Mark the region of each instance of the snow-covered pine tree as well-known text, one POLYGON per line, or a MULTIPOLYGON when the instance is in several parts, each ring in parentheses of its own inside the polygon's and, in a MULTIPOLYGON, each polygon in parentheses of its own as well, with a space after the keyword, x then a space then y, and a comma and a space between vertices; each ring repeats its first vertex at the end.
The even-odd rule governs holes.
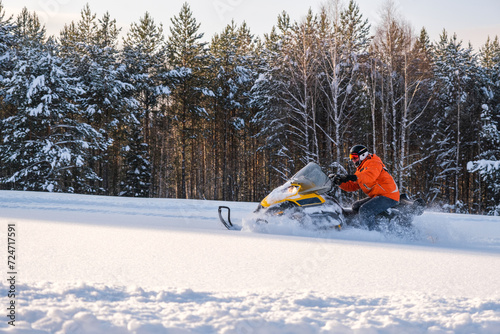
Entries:
POLYGON ((101 134, 82 120, 76 101, 80 90, 77 85, 77 80, 70 75, 67 64, 58 55, 59 51, 56 43, 51 39, 46 44, 35 47, 21 47, 13 58, 14 68, 5 80, 5 102, 16 108, 15 114, 2 120, 1 125, 3 130, 0 151, 1 167, 7 174, 0 181, 12 189, 64 192, 95 193, 98 189, 93 185, 98 178, 90 163, 92 150, 102 150, 105 146, 101 134))
POLYGON ((2 0, 0 0, 0 119, 7 117, 12 111, 8 110, 8 107, 4 104, 3 99, 4 92, 3 81, 6 75, 12 69, 13 65, 11 59, 13 51, 13 46, 17 44, 15 41, 14 35, 15 23, 13 23, 12 17, 6 18, 2 0))
POLYGON ((482 152, 476 160, 468 162, 467 169, 471 172, 477 172, 483 182, 484 187, 486 191, 480 198, 481 202, 484 202, 485 211, 490 214, 495 215, 500 215, 500 153, 498 147, 500 147, 500 130, 498 123, 494 119, 492 111, 486 103, 483 107, 483 113, 481 118, 482 122, 482 128, 480 136, 482 152))
POLYGON ((253 38, 245 22, 238 28, 233 21, 219 34, 215 34, 210 43, 210 58, 209 73, 211 81, 211 90, 213 94, 210 99, 211 111, 210 115, 212 140, 211 149, 216 151, 220 159, 220 173, 215 169, 215 175, 222 183, 216 187, 221 191, 222 198, 229 200, 241 200, 246 198, 249 185, 246 172, 250 170, 246 166, 249 157, 246 151, 248 145, 250 120, 252 116, 250 104, 250 91, 256 76, 253 70, 251 53, 253 46, 253 38))
POLYGON ((177 150, 177 198, 193 198, 198 192, 196 191, 197 183, 194 178, 198 173, 200 159, 197 150, 197 143, 204 138, 199 137, 198 127, 201 121, 207 118, 207 112, 203 106, 202 101, 205 95, 211 95, 205 77, 207 58, 205 44, 202 40, 203 34, 199 32, 200 25, 194 17, 188 4, 184 3, 178 15, 171 19, 170 35, 167 42, 168 48, 168 63, 171 69, 170 76, 173 82, 172 97, 170 108, 178 137, 178 141, 175 146, 177 150))
POLYGON ((129 124, 128 136, 129 140, 129 146, 124 147, 125 175, 120 185, 121 190, 119 196, 137 197, 150 197, 151 179, 151 165, 148 150, 148 146, 144 141, 142 132, 142 128, 139 121, 137 121, 138 125, 136 126, 129 124))
MULTIPOLYGON (((10 49, 14 44, 14 31, 15 25, 12 20, 12 17, 6 18, 5 14, 6 15, 2 1, 0 0, 0 67, 8 61, 8 53, 10 49)), ((4 68, 1 68, 0 75, 0 80, 2 73, 4 73, 4 68)))
POLYGON ((145 142, 148 143, 152 131, 151 124, 154 123, 151 119, 157 112, 160 97, 165 93, 169 93, 168 85, 171 84, 165 80, 165 44, 162 25, 157 25, 154 20, 147 11, 140 19, 138 23, 132 23, 129 31, 123 41, 124 46, 122 54, 123 60, 127 67, 128 79, 135 89, 135 95, 140 104, 141 110, 137 116, 143 124, 145 142))
POLYGON ((484 189, 484 194, 480 194, 479 201, 480 209, 492 215, 500 215, 500 129, 499 125, 500 119, 500 44, 497 36, 493 41, 488 38, 486 43, 480 51, 481 64, 484 71, 486 86, 484 90, 488 97, 488 102, 482 105, 480 140, 480 152, 477 158, 466 165, 470 172, 477 172, 482 180, 481 184, 484 189))
POLYGON ((127 145, 124 130, 128 123, 132 121, 130 116, 138 106, 137 100, 132 96, 134 87, 126 81, 126 67, 119 62, 117 47, 118 35, 120 30, 116 26, 116 20, 111 19, 109 13, 105 13, 102 18, 98 20, 87 4, 81 12, 81 19, 77 22, 65 27, 61 34, 61 43, 63 47, 63 55, 70 60, 75 70, 74 76, 78 76, 81 93, 77 101, 88 122, 101 133, 109 144, 104 152, 95 152, 96 168, 102 179, 102 184, 105 194, 117 194, 119 190, 121 162, 120 156, 121 148, 127 145))
POLYGON ((277 26, 273 27, 270 33, 265 35, 258 63, 258 76, 252 88, 252 99, 251 104, 257 111, 251 122, 259 128, 256 136, 259 140, 259 146, 257 151, 264 153, 265 159, 263 166, 264 175, 261 187, 264 193, 268 193, 283 180, 287 179, 292 172, 290 164, 293 159, 290 150, 291 143, 288 137, 289 119, 287 110, 282 101, 283 92, 286 86, 287 79, 282 66, 282 56, 283 41, 290 30, 290 16, 284 12, 278 18, 277 26))
POLYGON ((243 121, 243 128, 240 127, 240 142, 238 150, 239 161, 237 167, 238 182, 240 187, 238 200, 247 201, 253 201, 260 200, 263 195, 259 185, 253 181, 262 179, 261 168, 264 160, 262 152, 257 151, 258 146, 257 142, 254 138, 258 131, 258 127, 251 121, 258 110, 252 106, 252 88, 259 76, 258 69, 258 60, 261 49, 260 41, 255 38, 247 24, 244 21, 237 30, 237 65, 236 70, 239 87, 239 92, 236 100, 239 107, 239 116, 243 121))
POLYGON ((478 151, 476 135, 479 131, 479 122, 481 110, 481 105, 485 102, 484 97, 481 93, 484 84, 478 74, 477 60, 473 53, 472 46, 464 48, 456 35, 450 38, 444 30, 439 41, 435 46, 434 57, 434 74, 436 78, 436 106, 441 113, 437 115, 437 123, 435 129, 434 143, 437 144, 436 151, 436 165, 439 166, 435 181, 441 185, 435 189, 441 189, 444 200, 448 203, 453 203, 452 209, 458 212, 465 210, 461 198, 466 198, 470 190, 465 167, 466 163, 471 160, 478 151))
POLYGON ((128 32, 123 41, 124 47, 122 53, 123 61, 126 67, 127 80, 134 88, 134 96, 140 104, 133 114, 136 120, 128 123, 127 128, 127 150, 122 151, 125 160, 129 162, 134 161, 133 165, 127 162, 122 169, 126 176, 121 185, 121 193, 127 192, 129 196, 136 194, 152 196, 172 196, 168 184, 169 178, 168 169, 163 167, 169 164, 170 150, 167 146, 167 136, 169 131, 165 116, 161 109, 162 97, 167 96, 170 92, 169 86, 171 85, 165 65, 165 43, 162 24, 158 25, 147 11, 138 23, 132 23, 128 32), (148 183, 152 185, 148 194, 142 186, 148 183), (154 174, 152 170, 152 165, 156 166, 154 174), (140 185, 139 189, 132 189, 140 185))

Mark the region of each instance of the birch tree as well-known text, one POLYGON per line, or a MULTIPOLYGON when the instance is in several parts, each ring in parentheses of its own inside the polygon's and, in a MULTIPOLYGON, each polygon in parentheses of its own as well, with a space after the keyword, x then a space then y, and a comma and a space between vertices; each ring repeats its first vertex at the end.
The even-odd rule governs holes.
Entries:
POLYGON ((322 52, 320 56, 323 81, 321 86, 323 107, 328 116, 327 124, 325 128, 328 138, 328 143, 334 146, 328 145, 329 161, 340 164, 345 155, 346 147, 349 143, 346 137, 352 116, 359 113, 363 106, 366 93, 363 88, 362 75, 365 64, 370 38, 369 33, 370 26, 368 20, 364 20, 357 5, 351 0, 347 8, 341 8, 340 1, 334 0, 329 8, 324 8, 321 14, 322 21, 326 21, 324 33, 321 42, 322 52))
POLYGON ((429 93, 429 84, 428 80, 430 71, 422 66, 424 61, 428 61, 428 55, 425 48, 426 34, 425 30, 422 32, 418 43, 410 25, 400 17, 392 1, 388 1, 383 8, 381 22, 377 27, 374 39, 374 56, 381 60, 378 64, 383 86, 382 103, 382 131, 390 133, 390 138, 382 136, 382 143, 385 160, 391 165, 400 190, 404 191, 412 170, 416 164, 426 160, 429 156, 421 157, 415 161, 410 161, 410 147, 416 148, 412 143, 418 135, 412 130, 416 129, 416 124, 422 115, 429 110, 430 97, 426 99, 423 96, 429 93))

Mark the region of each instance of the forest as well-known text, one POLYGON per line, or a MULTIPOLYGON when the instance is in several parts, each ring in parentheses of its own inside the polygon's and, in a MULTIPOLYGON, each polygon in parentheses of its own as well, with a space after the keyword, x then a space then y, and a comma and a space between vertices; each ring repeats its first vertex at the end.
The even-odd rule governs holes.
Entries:
MULTIPOLYGON (((168 30, 147 12, 124 33, 108 11, 100 18, 86 4, 78 21, 67 23, 57 36, 48 36, 37 14, 25 8, 16 16, 8 17, 0 0, 0 189, 144 197, 180 198, 237 201, 260 201, 268 192, 310 161, 318 162, 326 171, 354 173, 348 158, 350 146, 362 144, 381 157, 402 192, 425 199, 428 204, 452 212, 500 215, 500 44, 498 36, 485 36, 485 43, 476 51, 457 36, 444 30, 437 41, 431 41, 424 27, 417 31, 400 15, 393 2, 387 1, 381 9, 380 21, 374 26, 365 18, 355 0, 341 6, 340 0, 332 0, 317 13, 309 10, 300 21, 293 21, 285 10, 279 15, 273 28, 263 36, 254 36, 247 24, 230 22, 224 30, 207 40, 187 2, 169 21, 168 30)), ((338 194, 348 201, 361 194, 338 194)))

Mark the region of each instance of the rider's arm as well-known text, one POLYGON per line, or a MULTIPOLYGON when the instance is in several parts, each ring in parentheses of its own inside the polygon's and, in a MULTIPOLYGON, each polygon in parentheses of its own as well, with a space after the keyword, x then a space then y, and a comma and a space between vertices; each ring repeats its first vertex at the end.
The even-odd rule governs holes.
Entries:
POLYGON ((343 183, 338 186, 343 190, 349 192, 351 192, 356 191, 360 189, 360 187, 358 183, 354 181, 350 181, 343 183))

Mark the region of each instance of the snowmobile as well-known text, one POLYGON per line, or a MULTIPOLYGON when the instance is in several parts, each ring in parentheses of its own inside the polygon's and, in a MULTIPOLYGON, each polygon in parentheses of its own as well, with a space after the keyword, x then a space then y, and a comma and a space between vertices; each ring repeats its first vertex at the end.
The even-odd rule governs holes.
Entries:
MULTIPOLYGON (((263 224, 269 224, 274 217, 284 217, 295 220, 319 230, 325 230, 332 229, 341 230, 346 227, 355 227, 362 228, 357 219, 357 211, 350 208, 344 208, 335 197, 331 179, 323 172, 320 166, 315 163, 311 162, 296 173, 284 184, 276 188, 261 201, 254 213, 256 221, 263 224)), ((425 207, 425 202, 421 199, 411 200, 406 194, 402 194, 398 205, 381 213, 375 219, 405 228, 410 228, 414 216, 423 214, 425 207)), ((230 208, 226 206, 219 206, 218 212, 221 223, 229 230, 241 229, 231 222, 230 208), (223 217, 223 210, 227 210, 227 216, 223 217)))

